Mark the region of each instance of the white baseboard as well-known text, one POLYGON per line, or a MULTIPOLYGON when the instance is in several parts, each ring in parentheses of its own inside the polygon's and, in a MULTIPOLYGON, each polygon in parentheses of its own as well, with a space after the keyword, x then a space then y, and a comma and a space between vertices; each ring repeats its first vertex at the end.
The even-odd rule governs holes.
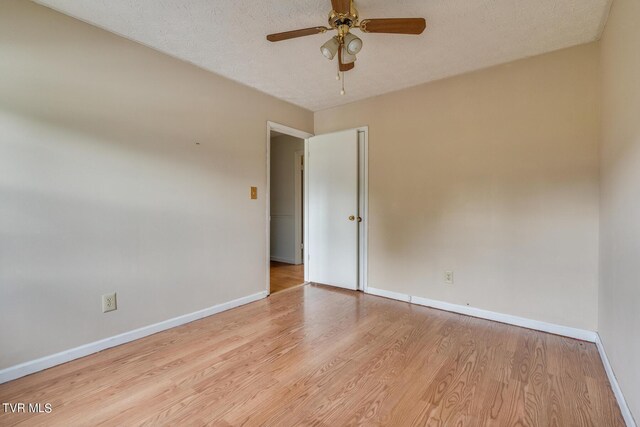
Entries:
POLYGON ((595 342, 598 334, 594 331, 586 330, 544 322, 512 315, 489 311, 473 307, 465 306, 418 297, 411 297, 412 303, 452 312, 494 321, 526 328, 545 332, 568 337, 589 342, 595 342))
POLYGON ((295 259, 291 258, 284 258, 275 256, 271 256, 270 259, 272 261, 280 262, 290 264, 296 264, 295 259))
POLYGON ((407 302, 411 302, 411 297, 408 295, 391 291, 380 289, 370 287, 366 287, 365 293, 383 297, 400 301, 407 302))
POLYGON ((130 331, 54 354, 0 370, 0 384, 61 364, 83 357, 102 350, 129 342, 178 326, 224 311, 256 301, 266 297, 268 292, 261 292, 210 307, 130 331))
POLYGON ((499 313, 472 307, 455 304, 384 290, 369 287, 365 292, 375 295, 447 311, 470 316, 499 322, 568 337, 595 343, 597 338, 597 333, 593 331, 558 325, 511 315, 499 313))
POLYGON ((597 347, 613 392, 618 404, 627 427, 637 427, 629 407, 627 404, 623 394, 608 358, 599 334, 598 333, 595 342, 597 347))

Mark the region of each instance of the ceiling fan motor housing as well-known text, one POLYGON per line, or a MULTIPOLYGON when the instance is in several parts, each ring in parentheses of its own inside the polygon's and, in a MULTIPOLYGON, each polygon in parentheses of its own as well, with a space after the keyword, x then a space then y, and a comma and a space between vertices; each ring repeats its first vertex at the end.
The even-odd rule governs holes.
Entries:
POLYGON ((357 10, 353 7, 353 3, 352 3, 349 14, 338 13, 332 10, 329 15, 328 22, 331 27, 338 29, 343 26, 347 26, 348 28, 352 28, 357 25, 358 21, 358 14, 357 10))

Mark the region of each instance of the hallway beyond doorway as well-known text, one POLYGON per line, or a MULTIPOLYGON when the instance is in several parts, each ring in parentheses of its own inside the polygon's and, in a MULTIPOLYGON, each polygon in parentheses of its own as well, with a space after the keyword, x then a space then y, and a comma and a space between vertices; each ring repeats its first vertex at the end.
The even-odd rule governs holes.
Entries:
POLYGON ((304 283, 304 264, 294 265, 275 261, 271 261, 270 266, 270 283, 271 293, 278 292, 304 283))

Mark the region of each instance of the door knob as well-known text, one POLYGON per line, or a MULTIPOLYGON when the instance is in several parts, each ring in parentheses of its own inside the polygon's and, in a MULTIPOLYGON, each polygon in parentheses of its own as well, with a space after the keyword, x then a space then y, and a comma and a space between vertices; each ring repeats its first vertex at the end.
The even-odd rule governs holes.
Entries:
POLYGON ((358 215, 357 220, 358 222, 362 222, 362 218, 359 216, 358 215))
POLYGON ((350 215, 352 216, 348 216, 350 217, 348 218, 350 221, 354 221, 355 220, 355 216, 354 215, 350 215))

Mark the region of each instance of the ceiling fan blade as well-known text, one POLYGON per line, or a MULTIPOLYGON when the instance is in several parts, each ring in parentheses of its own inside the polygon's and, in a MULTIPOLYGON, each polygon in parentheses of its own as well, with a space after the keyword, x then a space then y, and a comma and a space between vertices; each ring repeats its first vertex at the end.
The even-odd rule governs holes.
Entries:
POLYGON ((271 34, 266 36, 267 40, 273 42, 281 41, 290 39, 295 38, 317 34, 326 32, 327 28, 325 27, 313 27, 309 28, 301 29, 271 34))
POLYGON ((342 60, 343 46, 340 46, 339 50, 338 51, 339 71, 343 72, 348 71, 354 68, 355 64, 355 62, 348 63, 344 64, 342 60))
POLYGON ((362 31, 368 33, 382 33, 405 34, 421 34, 426 27, 426 22, 424 18, 391 18, 387 19, 366 19, 360 22, 359 26, 362 31))
POLYGON ((338 14, 348 14, 350 13, 351 5, 351 0, 332 0, 331 3, 332 3, 333 11, 334 11, 338 14))

